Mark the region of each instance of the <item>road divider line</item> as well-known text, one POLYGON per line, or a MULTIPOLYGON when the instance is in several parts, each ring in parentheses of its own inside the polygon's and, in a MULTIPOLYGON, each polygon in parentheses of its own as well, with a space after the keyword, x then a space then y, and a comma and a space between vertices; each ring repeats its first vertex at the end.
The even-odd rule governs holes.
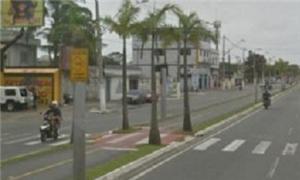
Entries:
POLYGON ((279 164, 280 159, 281 158, 277 157, 274 163, 273 163, 269 172, 267 175, 267 178, 271 179, 271 177, 272 179, 274 175, 279 164))

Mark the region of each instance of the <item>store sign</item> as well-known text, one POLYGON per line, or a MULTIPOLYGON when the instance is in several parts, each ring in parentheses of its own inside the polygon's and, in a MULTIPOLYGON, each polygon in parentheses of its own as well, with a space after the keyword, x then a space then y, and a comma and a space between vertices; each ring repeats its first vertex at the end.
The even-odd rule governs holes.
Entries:
POLYGON ((1 27, 23 27, 38 26, 42 26, 44 22, 44 1, 42 0, 1 0, 1 27))
POLYGON ((87 81, 88 79, 88 49, 82 48, 73 48, 71 52, 70 73, 70 79, 75 82, 83 81, 87 81))

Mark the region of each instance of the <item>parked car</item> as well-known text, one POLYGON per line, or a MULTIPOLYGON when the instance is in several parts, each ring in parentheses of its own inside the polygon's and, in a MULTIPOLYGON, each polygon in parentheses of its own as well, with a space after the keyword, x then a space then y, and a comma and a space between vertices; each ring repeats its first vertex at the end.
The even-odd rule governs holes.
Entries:
MULTIPOLYGON (((152 102, 153 98, 152 99, 152 94, 150 90, 144 90, 145 98, 145 102, 150 103, 152 102)), ((157 100, 159 97, 159 96, 157 93, 156 96, 157 100)))
POLYGON ((127 102, 130 104, 141 104, 146 102, 145 99, 146 99, 146 95, 145 95, 144 91, 140 90, 130 90, 127 94, 127 102))
POLYGON ((33 97, 32 93, 27 90, 26 87, 22 86, 0 86, 0 101, 1 109, 5 108, 8 111, 13 111, 19 108, 26 108, 29 106, 33 104, 33 97))

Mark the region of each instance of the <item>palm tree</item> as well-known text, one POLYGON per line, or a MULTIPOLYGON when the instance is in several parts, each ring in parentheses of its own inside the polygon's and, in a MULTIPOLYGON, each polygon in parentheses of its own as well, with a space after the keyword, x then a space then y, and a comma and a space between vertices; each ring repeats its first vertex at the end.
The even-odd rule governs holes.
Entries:
POLYGON ((143 43, 147 42, 149 40, 149 36, 151 36, 151 85, 152 99, 151 118, 149 136, 149 144, 161 144, 160 134, 159 131, 157 117, 157 98, 156 87, 155 66, 155 50, 156 52, 155 46, 159 33, 159 29, 163 23, 164 16, 166 12, 174 9, 178 9, 178 7, 174 5, 168 4, 163 7, 163 8, 156 10, 148 15, 139 25, 137 30, 135 34, 141 39, 143 43))
POLYGON ((115 20, 111 17, 105 17, 103 21, 110 29, 110 30, 115 32, 116 33, 122 38, 123 42, 123 51, 122 78, 122 82, 123 80, 122 88, 122 92, 123 96, 122 100, 123 110, 123 114, 122 129, 124 130, 129 129, 128 113, 127 102, 127 71, 126 46, 126 42, 127 38, 131 36, 133 32, 134 28, 136 28, 136 20, 139 10, 139 8, 134 6, 130 1, 131 0, 124 0, 122 5, 119 10, 118 14, 116 14, 116 20, 115 20))
POLYGON ((187 60, 188 50, 187 46, 189 42, 190 43, 194 45, 198 48, 200 47, 200 40, 204 38, 212 38, 213 40, 214 35, 212 35, 209 31, 204 28, 199 19, 196 13, 192 13, 188 15, 185 14, 181 11, 175 11, 175 13, 178 17, 180 22, 180 27, 181 35, 183 42, 183 47, 184 65, 183 63, 184 69, 184 114, 183 127, 183 131, 190 132, 192 131, 192 127, 190 115, 189 97, 188 93, 187 64, 187 60))

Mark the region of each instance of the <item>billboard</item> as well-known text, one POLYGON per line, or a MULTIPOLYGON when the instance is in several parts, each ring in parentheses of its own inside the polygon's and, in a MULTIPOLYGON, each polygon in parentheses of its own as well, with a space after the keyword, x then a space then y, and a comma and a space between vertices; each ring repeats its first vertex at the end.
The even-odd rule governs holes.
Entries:
POLYGON ((44 21, 44 1, 42 0, 1 0, 1 27, 21 27, 38 26, 42 26, 44 21))

